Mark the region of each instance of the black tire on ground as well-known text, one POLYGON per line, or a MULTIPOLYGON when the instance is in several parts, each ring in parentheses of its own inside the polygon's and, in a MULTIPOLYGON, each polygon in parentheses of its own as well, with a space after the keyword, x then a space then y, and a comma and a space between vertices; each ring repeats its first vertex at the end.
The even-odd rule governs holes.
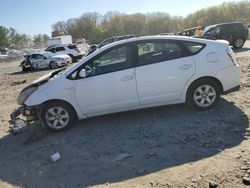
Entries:
POLYGON ((57 101, 53 101, 45 104, 41 112, 41 119, 45 125, 47 129, 48 129, 55 132, 59 132, 64 131, 68 129, 74 125, 76 121, 77 117, 77 116, 72 106, 65 102, 57 101))
POLYGON ((58 67, 57 63, 55 61, 51 61, 53 62, 50 62, 49 67, 52 69, 57 69, 58 67))
POLYGON ((31 71, 32 70, 31 67, 22 66, 22 71, 25 71, 23 72, 27 71, 31 71))
POLYGON ((208 110, 214 107, 217 103, 220 98, 221 92, 221 90, 219 86, 216 81, 215 81, 211 79, 206 78, 195 81, 194 83, 192 83, 188 90, 186 98, 186 101, 189 107, 194 110, 199 110, 201 111, 208 110))
POLYGON ((245 40, 241 37, 236 38, 233 42, 233 46, 235 49, 239 49, 243 47, 245 42, 245 40))

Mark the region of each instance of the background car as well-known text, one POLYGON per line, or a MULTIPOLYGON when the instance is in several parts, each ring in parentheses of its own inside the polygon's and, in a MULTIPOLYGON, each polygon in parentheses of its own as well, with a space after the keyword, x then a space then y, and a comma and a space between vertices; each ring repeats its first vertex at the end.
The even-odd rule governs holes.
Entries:
POLYGON ((51 46, 45 49, 45 51, 51 52, 55 54, 66 54, 70 56, 72 61, 73 62, 74 62, 83 57, 85 54, 84 52, 80 52, 80 51, 77 47, 76 45, 72 44, 66 44, 62 45, 57 45, 51 46))
POLYGON ((245 45, 244 44, 248 37, 249 33, 249 32, 248 28, 241 23, 239 22, 233 22, 229 23, 224 23, 208 26, 205 28, 201 36, 201 37, 206 38, 206 37, 211 38, 227 40, 231 46, 232 45, 235 49, 241 48, 245 45))
POLYGON ((117 36, 111 37, 107 39, 106 39, 98 45, 98 48, 100 48, 104 46, 113 42, 122 40, 136 37, 136 35, 132 34, 128 35, 117 36))
MULTIPOLYGON (((181 103, 187 103, 193 110, 207 110, 215 106, 219 99, 221 94, 229 93, 239 89, 240 81, 240 68, 234 58, 233 53, 227 42, 223 41, 215 41, 188 37, 174 36, 148 36, 123 40, 106 46, 91 54, 78 63, 65 70, 53 72, 35 81, 29 86, 22 90, 17 100, 21 110, 13 114, 19 114, 22 112, 31 119, 35 119, 39 117, 48 128, 55 131, 61 131, 66 129, 73 125, 77 119, 82 119, 95 116, 135 109, 181 103)), ((12 115, 13 118, 18 115, 12 115)))
POLYGON ((47 52, 43 52, 41 53, 37 53, 26 55, 24 57, 25 59, 21 62, 20 67, 22 67, 23 72, 24 71, 42 69, 47 68, 56 69, 56 68, 64 66, 71 62, 71 60, 70 56, 66 55, 54 55, 53 53, 47 52))
POLYGON ((92 53, 98 49, 102 48, 103 47, 108 44, 118 41, 126 39, 128 39, 136 37, 136 35, 131 34, 129 35, 116 36, 108 38, 103 41, 98 45, 94 44, 90 46, 89 53, 87 55, 91 54, 92 53))
POLYGON ((199 29, 203 29, 203 26, 199 26, 195 27, 186 29, 183 31, 177 32, 176 35, 185 36, 190 36, 190 37, 195 35, 196 30, 199 29))

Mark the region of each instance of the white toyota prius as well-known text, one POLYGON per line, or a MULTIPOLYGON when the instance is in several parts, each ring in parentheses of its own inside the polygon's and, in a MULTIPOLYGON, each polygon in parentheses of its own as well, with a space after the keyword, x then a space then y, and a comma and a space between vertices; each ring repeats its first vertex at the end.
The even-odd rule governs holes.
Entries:
POLYGON ((187 103, 193 110, 206 110, 212 108, 218 101, 221 94, 226 94, 238 90, 240 86, 240 67, 235 61, 233 52, 226 41, 215 41, 202 39, 177 36, 147 36, 124 40, 110 44, 98 50, 86 57, 82 61, 67 69, 62 69, 56 70, 51 73, 40 78, 27 87, 22 90, 17 100, 20 108, 11 114, 11 118, 14 119, 21 114, 27 117, 28 122, 39 119, 50 129, 56 131, 61 131, 66 129, 73 125, 77 119, 81 119, 106 114, 150 107, 181 103, 187 103))

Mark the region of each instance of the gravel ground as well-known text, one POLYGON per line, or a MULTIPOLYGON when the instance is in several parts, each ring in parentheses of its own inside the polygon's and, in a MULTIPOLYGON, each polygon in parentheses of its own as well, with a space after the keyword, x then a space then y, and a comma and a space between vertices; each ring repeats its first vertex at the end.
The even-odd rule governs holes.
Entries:
POLYGON ((248 41, 243 49, 236 52, 238 62, 242 68, 241 90, 237 92, 224 96, 216 107, 210 111, 200 112, 191 111, 185 104, 161 107, 102 116, 79 121, 76 126, 65 132, 56 134, 48 132, 37 122, 30 125, 26 131, 16 136, 8 132, 9 128, 8 120, 10 112, 17 107, 16 98, 21 89, 33 80, 48 72, 48 70, 24 74, 17 68, 18 62, 0 63, 0 72, 0 123, 0 188, 16 187, 35 188, 44 188, 51 187, 55 188, 94 187, 140 187, 193 188, 223 187, 230 188, 247 187, 250 170, 250 130, 249 126, 250 110, 250 41, 248 41), (54 163, 49 160, 50 155, 58 151, 63 158, 54 163), (26 83, 12 86, 12 82, 26 80, 26 83))

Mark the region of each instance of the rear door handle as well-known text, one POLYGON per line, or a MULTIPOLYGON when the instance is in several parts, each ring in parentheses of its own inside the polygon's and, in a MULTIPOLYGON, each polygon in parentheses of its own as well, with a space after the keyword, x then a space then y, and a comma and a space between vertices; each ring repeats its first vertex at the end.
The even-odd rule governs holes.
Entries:
POLYGON ((193 67, 193 65, 191 64, 185 64, 181 66, 178 68, 185 70, 187 70, 193 67))
POLYGON ((121 81, 128 81, 133 79, 135 77, 131 76, 126 76, 122 78, 121 81))

